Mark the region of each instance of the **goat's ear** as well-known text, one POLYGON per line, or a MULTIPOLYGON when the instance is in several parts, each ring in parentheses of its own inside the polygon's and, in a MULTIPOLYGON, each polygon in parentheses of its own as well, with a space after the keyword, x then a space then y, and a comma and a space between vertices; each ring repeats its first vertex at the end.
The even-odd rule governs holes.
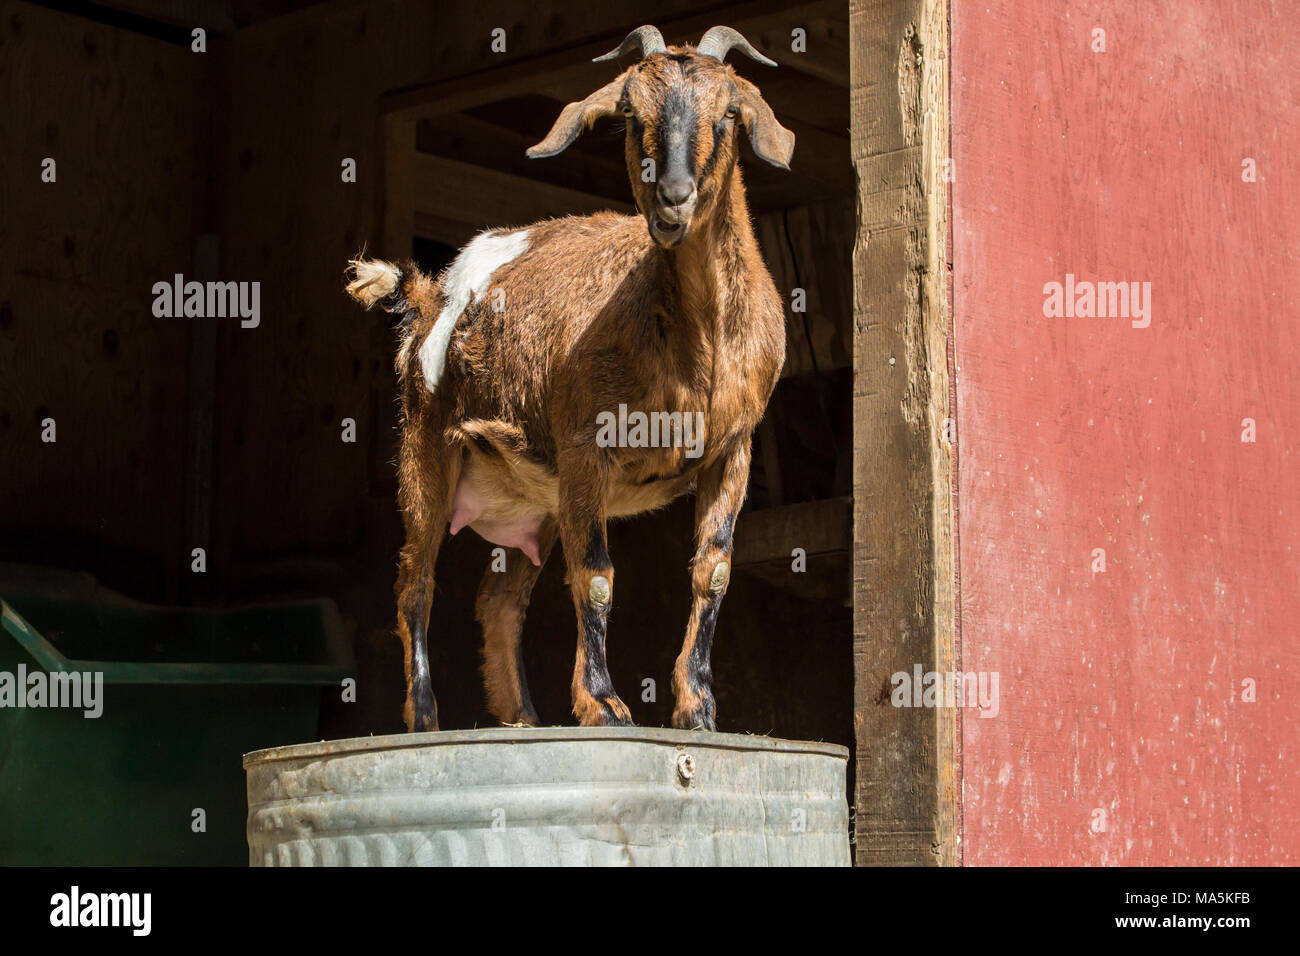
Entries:
POLYGON ((736 75, 734 81, 739 93, 739 119, 749 134, 752 147, 756 155, 772 165, 788 170, 795 143, 795 135, 779 123, 770 107, 763 99, 756 85, 736 75))
POLYGON ((556 155, 569 146, 585 128, 590 128, 598 119, 615 114, 627 79, 626 71, 610 83, 593 93, 584 100, 570 103, 563 110, 546 138, 525 152, 529 158, 548 158, 556 155))

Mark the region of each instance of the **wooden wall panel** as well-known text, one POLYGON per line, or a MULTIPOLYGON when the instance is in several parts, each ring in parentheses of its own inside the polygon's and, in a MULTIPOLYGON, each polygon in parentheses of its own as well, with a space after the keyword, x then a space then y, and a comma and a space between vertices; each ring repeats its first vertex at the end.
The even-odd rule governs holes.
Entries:
POLYGON ((194 196, 208 176, 209 144, 202 98, 217 60, 198 57, 184 47, 25 3, 0 3, 0 359, 0 533, 10 554, 86 567, 95 563, 83 548, 123 549, 176 573, 182 565, 183 474, 189 323, 195 320, 154 318, 152 284, 192 270, 197 223, 194 196), (38 420, 46 414, 57 421, 57 445, 42 444, 38 420), (41 162, 47 155, 57 161, 57 182, 41 183, 41 162))
POLYGON ((766 213, 756 217, 756 230, 765 261, 787 306, 787 351, 783 376, 806 374, 816 368, 822 371, 850 366, 852 358, 852 248, 857 229, 854 201, 846 199, 766 213), (797 286, 806 290, 806 313, 791 312, 792 292, 797 286), (814 351, 810 356, 809 337, 814 351))

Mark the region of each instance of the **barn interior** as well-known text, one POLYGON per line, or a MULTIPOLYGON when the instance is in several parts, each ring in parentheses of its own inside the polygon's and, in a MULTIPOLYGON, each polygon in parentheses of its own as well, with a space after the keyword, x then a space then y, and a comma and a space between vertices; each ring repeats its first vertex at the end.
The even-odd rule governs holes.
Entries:
MULTIPOLYGON (((477 230, 604 208, 632 212, 619 123, 604 122, 552 161, 524 158, 566 104, 608 81, 615 66, 590 62, 642 22, 655 22, 669 42, 693 42, 713 24, 731 25, 781 65, 775 70, 733 55, 735 70, 753 80, 798 142, 790 172, 741 154, 751 210, 767 263, 788 304, 787 363, 756 440, 748 501, 737 534, 733 576, 713 651, 719 730, 853 743, 853 614, 850 600, 854 179, 850 158, 848 5, 842 2, 646 3, 612 0, 551 3, 330 0, 143 0, 50 4, 5 0, 0 12, 0 370, 0 556, 10 577, 50 568, 155 607, 213 610, 325 598, 337 606, 355 692, 322 685, 315 735, 328 739, 401 731, 402 669, 392 592, 402 528, 395 497, 396 400, 392 317, 360 311, 343 293, 345 263, 360 251, 440 269, 477 230), (153 286, 175 277, 261 283, 260 321, 156 317, 153 286)), ((638 725, 668 726, 672 707, 670 677, 688 616, 693 506, 687 498, 662 511, 611 525, 610 542, 620 586, 608 633, 610 670, 638 725)), ((429 653, 443 729, 493 725, 482 695, 474 597, 492 546, 462 533, 441 550, 429 653)), ((576 631, 558 552, 537 584, 525 626, 524 651, 533 698, 544 723, 573 723, 568 695, 576 631)), ((151 651, 157 660, 198 658, 178 630, 151 651)), ((237 656, 253 660, 275 635, 252 635, 237 656)))

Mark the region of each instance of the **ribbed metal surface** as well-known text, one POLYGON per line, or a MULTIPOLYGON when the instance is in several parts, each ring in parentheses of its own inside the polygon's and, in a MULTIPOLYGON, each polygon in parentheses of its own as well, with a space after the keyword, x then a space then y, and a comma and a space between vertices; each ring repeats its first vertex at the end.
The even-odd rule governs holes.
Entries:
POLYGON ((364 738, 278 748, 247 754, 250 863, 255 866, 478 865, 849 865, 844 746, 738 735, 648 728, 562 728, 558 727, 441 732, 364 738))

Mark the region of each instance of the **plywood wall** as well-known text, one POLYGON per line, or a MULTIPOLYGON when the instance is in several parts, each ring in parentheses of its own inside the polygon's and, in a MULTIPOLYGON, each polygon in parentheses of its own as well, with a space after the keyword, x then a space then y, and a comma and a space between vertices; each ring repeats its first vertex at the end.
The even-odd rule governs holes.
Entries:
POLYGON ((1300 860, 1300 711, 1293 678, 1300 666, 1300 488, 1296 468, 1300 315, 1290 286, 1300 272, 1300 210, 1294 172, 1300 133, 1297 21, 1281 4, 1187 0, 1130 5, 1072 0, 1055 4, 952 0, 954 292, 960 452, 962 669, 1000 673, 1000 705, 996 718, 963 712, 964 859, 974 864, 1294 864, 1300 860), (1043 287, 1069 273, 1081 281, 1150 282, 1150 324, 1136 329, 1132 318, 1048 317, 1043 287))
POLYGON ((855 205, 851 197, 821 203, 768 212, 757 217, 756 230, 764 258, 776 284, 786 298, 788 313, 786 362, 783 377, 851 366, 852 353, 852 250, 856 229, 855 205), (793 312, 793 289, 805 289, 804 312, 793 312))
POLYGON ((210 175, 210 137, 205 99, 221 55, 196 56, 185 46, 20 2, 0 4, 0 366, 0 546, 7 557, 85 567, 99 563, 135 577, 130 583, 159 594, 189 559, 182 533, 190 323, 153 317, 153 283, 192 271, 196 235, 207 228, 200 196, 210 175), (54 419, 57 442, 42 442, 42 419, 54 419), (42 162, 54 159, 56 182, 42 182, 42 162))

